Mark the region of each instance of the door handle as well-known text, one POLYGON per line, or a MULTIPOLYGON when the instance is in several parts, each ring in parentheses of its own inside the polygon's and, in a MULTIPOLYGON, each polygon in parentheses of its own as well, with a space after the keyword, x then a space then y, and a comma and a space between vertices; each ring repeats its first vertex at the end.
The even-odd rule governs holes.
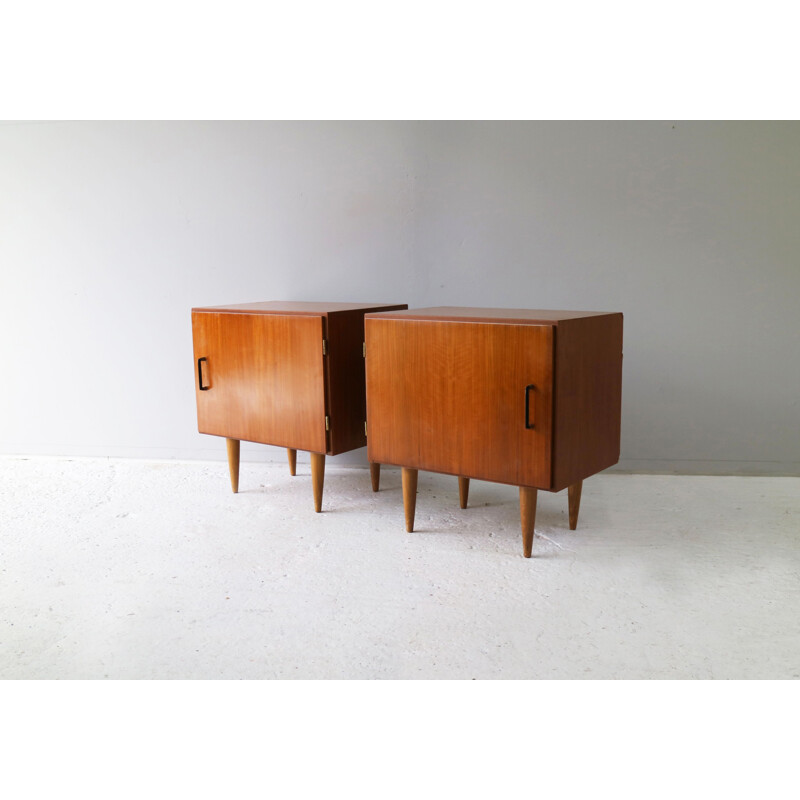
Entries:
POLYGON ((197 362, 198 382, 198 386, 200 391, 204 391, 209 390, 210 386, 203 386, 202 362, 207 362, 207 357, 200 357, 197 362))
POLYGON ((535 385, 531 384, 525 387, 525 429, 534 429, 535 425, 530 418, 530 413, 531 409, 530 404, 530 394, 531 390, 535 389, 535 385))

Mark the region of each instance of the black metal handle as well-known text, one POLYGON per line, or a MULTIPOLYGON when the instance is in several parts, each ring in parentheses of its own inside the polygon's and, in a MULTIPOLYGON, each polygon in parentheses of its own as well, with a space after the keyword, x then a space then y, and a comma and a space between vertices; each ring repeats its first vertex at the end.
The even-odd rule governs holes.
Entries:
POLYGON ((204 391, 208 390, 211 386, 204 386, 203 383, 202 369, 201 364, 208 361, 206 357, 202 357, 197 360, 198 382, 199 390, 204 391))
POLYGON ((525 429, 534 429, 535 425, 530 420, 530 391, 535 389, 535 385, 532 384, 525 387, 525 429))

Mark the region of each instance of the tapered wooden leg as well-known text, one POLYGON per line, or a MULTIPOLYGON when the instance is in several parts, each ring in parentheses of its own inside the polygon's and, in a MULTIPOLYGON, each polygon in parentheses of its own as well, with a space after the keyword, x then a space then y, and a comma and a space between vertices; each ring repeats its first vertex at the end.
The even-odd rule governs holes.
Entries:
POLYGON ((315 510, 317 513, 321 512, 325 466, 325 454, 314 453, 310 453, 312 480, 315 510))
POLYGON ((296 461, 297 453, 296 449, 287 448, 287 453, 290 472, 290 476, 296 476, 296 461))
POLYGON ((369 465, 372 488, 373 492, 379 492, 380 476, 380 470, 381 466, 380 463, 376 463, 370 462, 369 465))
POLYGON ((569 523, 570 530, 575 530, 577 526, 580 504, 582 488, 582 481, 579 481, 568 488, 569 523))
POLYGON ((526 558, 530 558, 532 553, 532 546, 534 535, 534 531, 537 501, 537 489, 526 487, 519 487, 520 501, 521 523, 523 543, 523 553, 526 558))
POLYGON ((406 468, 402 468, 402 483, 406 528, 407 532, 413 532, 415 514, 418 474, 418 470, 406 468))
POLYGON ((238 493, 240 454, 240 441, 235 439, 226 439, 229 470, 232 490, 234 493, 238 493))
POLYGON ((470 478, 459 476, 458 479, 460 508, 465 510, 467 507, 468 501, 470 478))

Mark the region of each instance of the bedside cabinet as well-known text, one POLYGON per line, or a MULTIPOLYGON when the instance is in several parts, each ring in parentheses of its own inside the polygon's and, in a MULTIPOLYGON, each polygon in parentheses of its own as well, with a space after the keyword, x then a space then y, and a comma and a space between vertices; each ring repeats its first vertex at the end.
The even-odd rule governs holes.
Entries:
MULTIPOLYGON (((365 371, 363 353, 365 311, 405 309, 407 305, 280 302, 263 302, 192 309, 192 321, 198 432, 226 438, 232 490, 238 492, 240 440, 286 447, 291 475, 295 474, 297 449, 310 452, 315 510, 321 511, 325 457, 365 446, 365 371)), ((378 491, 380 464, 370 464, 373 490, 378 491)))
POLYGON ((440 307, 369 315, 365 318, 368 460, 401 466, 406 529, 413 531, 418 469, 458 475, 461 507, 466 509, 470 478, 519 486, 524 556, 531 556, 538 489, 556 492, 568 487, 570 528, 576 528, 583 480, 619 461, 622 360, 622 313, 440 307))

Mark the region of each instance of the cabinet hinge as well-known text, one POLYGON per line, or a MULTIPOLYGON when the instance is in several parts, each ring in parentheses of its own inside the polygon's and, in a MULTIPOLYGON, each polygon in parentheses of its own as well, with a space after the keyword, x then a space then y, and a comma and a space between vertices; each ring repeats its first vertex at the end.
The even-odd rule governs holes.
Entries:
POLYGON ((366 355, 366 344, 364 341, 362 344, 362 355, 365 359, 366 355))
POLYGON ((322 343, 322 352, 323 356, 327 355, 328 353, 328 348, 327 339, 323 338, 322 343))
POLYGON ((325 415, 325 430, 328 431, 330 430, 330 421, 329 416, 325 415))
POLYGON ((367 423, 365 420, 364 424, 365 438, 367 435, 367 423))

